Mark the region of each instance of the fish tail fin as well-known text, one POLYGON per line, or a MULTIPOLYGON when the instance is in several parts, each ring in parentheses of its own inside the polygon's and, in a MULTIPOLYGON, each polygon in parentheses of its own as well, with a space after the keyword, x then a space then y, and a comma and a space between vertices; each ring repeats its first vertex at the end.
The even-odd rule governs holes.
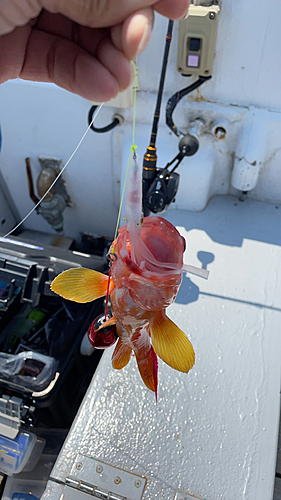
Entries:
POLYGON ((119 338, 112 356, 112 365, 114 369, 121 369, 125 367, 128 363, 129 362, 131 357, 132 349, 128 342, 127 343, 125 339, 119 338))
POLYGON ((156 404, 157 402, 158 394, 157 390, 158 386, 158 358, 152 346, 151 348, 152 352, 153 364, 153 375, 155 383, 155 388, 154 393, 155 391, 156 404))
POLYGON ((186 373, 191 369, 195 361, 195 354, 192 345, 182 330, 171 320, 166 316, 165 311, 159 311, 152 319, 150 322, 150 328, 152 344, 156 354, 167 364, 177 370, 186 373))
POLYGON ((147 387, 155 393, 156 401, 157 401, 158 372, 158 363, 156 354, 150 342, 149 332, 148 334, 148 328, 144 328, 134 334, 132 338, 135 353, 139 371, 143 381, 147 387))
POLYGON ((94 270, 85 268, 73 268, 63 272, 56 277, 51 284, 51 290, 66 299, 81 303, 89 302, 106 295, 108 283, 108 276, 94 270))

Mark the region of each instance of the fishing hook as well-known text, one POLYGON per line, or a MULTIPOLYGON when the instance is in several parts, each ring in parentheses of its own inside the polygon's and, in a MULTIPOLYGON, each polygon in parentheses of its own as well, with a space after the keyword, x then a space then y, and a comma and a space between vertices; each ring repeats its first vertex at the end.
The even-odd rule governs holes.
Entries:
POLYGON ((109 266, 111 266, 112 263, 117 261, 117 255, 113 252, 111 252, 110 249, 106 255, 106 257, 109 262, 109 266))

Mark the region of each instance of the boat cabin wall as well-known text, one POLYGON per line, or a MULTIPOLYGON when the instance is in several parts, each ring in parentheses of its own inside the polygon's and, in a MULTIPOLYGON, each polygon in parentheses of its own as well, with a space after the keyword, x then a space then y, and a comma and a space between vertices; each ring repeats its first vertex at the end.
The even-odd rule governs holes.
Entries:
MULTIPOLYGON (((174 113, 174 121, 184 134, 189 132, 198 118, 204 121, 203 133, 199 137, 199 150, 193 157, 185 158, 178 169, 180 184, 175 203, 170 208, 198 211, 203 210, 212 196, 230 194, 239 197, 244 190, 250 198, 269 201, 277 205, 281 203, 281 172, 279 166, 281 159, 281 93, 279 87, 279 69, 273 48, 281 45, 281 33, 278 26, 281 15, 281 6, 273 0, 267 2, 222 0, 213 77, 194 92, 181 100, 174 113)), ((60 160, 64 166, 87 128, 87 116, 91 105, 88 101, 52 85, 16 80, 0 85, 0 119, 2 134, 2 146, 0 157, 3 191, 1 195, 1 233, 11 229, 12 222, 24 217, 35 204, 29 197, 25 160, 29 156, 35 185, 41 169, 38 158, 51 158, 60 160)), ((62 176, 70 202, 64 211, 64 231, 66 236, 76 238, 83 232, 112 237, 115 227, 122 183, 132 140, 132 108, 120 109, 105 105, 96 121, 96 126, 101 127, 111 122, 113 114, 117 111, 125 118, 124 124, 108 133, 96 134, 90 130, 62 176)), ((145 52, 136 59, 139 75, 136 139, 139 153, 142 157, 149 142, 167 25, 167 20, 158 15, 151 41, 145 52)), ((178 24, 175 22, 157 140, 158 167, 162 167, 178 154, 178 139, 165 124, 165 105, 171 95, 190 84, 195 79, 183 77, 176 70, 178 24)), ((50 233, 54 232, 48 223, 35 212, 25 222, 25 227, 50 233)))

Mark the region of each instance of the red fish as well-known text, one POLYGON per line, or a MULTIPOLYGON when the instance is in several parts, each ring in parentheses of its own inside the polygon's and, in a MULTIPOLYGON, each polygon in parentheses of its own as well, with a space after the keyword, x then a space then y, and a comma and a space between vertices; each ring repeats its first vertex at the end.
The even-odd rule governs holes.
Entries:
MULTIPOLYGON (((187 373, 193 365, 195 357, 192 346, 186 336, 166 315, 165 310, 175 299, 182 280, 183 254, 185 246, 184 239, 172 224, 160 217, 146 217, 140 230, 141 244, 136 248, 134 261, 132 260, 131 247, 127 225, 122 227, 117 238, 112 245, 116 259, 112 261, 109 293, 110 293, 113 317, 108 320, 103 326, 116 324, 118 339, 112 358, 113 368, 120 369, 128 364, 133 350, 135 354, 141 376, 147 387, 156 393, 157 389, 157 360, 156 355, 173 368, 182 372, 187 373)), ((93 270, 82 268, 76 268, 65 271, 55 278, 51 286, 52 290, 67 299, 79 302, 89 302, 107 294, 108 276, 93 270)))
MULTIPOLYGON (((183 331, 167 317, 165 310, 175 299, 182 280, 182 271, 186 270, 205 277, 206 271, 183 265, 183 255, 185 248, 185 240, 171 223, 160 217, 146 217, 141 225, 141 179, 136 164, 129 182, 126 207, 128 223, 120 229, 118 236, 112 245, 110 254, 112 258, 109 289, 113 316, 103 323, 102 328, 115 324, 118 338, 112 359, 114 369, 121 369, 126 366, 134 351, 140 374, 146 386, 157 394, 157 356, 174 369, 187 373, 193 366, 195 359, 193 347, 183 331)), ((79 302, 89 302, 106 295, 108 286, 108 276, 93 270, 83 268, 69 269, 56 277, 51 286, 52 290, 67 299, 79 302)), ((112 338, 111 332, 109 338, 110 342, 112 338)))

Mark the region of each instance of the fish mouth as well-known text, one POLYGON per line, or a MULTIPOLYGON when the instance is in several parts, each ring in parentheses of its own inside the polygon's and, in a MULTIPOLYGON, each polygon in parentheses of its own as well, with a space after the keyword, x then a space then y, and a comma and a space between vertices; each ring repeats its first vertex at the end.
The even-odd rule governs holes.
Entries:
POLYGON ((142 260, 138 263, 134 262, 131 258, 130 253, 126 250, 124 251, 120 250, 120 256, 125 265, 129 268, 132 273, 136 274, 148 279, 151 278, 161 280, 165 279, 165 277, 169 278, 172 276, 178 276, 182 271, 182 263, 159 262, 151 253, 148 249, 142 249, 142 260))
POLYGON ((122 241, 120 245, 120 255, 123 261, 130 267, 133 272, 146 276, 157 275, 162 277, 166 275, 178 274, 181 273, 183 262, 183 256, 185 245, 185 240, 173 225, 161 217, 152 216, 145 218, 141 229, 135 231, 125 226, 120 236, 122 235, 122 241))

